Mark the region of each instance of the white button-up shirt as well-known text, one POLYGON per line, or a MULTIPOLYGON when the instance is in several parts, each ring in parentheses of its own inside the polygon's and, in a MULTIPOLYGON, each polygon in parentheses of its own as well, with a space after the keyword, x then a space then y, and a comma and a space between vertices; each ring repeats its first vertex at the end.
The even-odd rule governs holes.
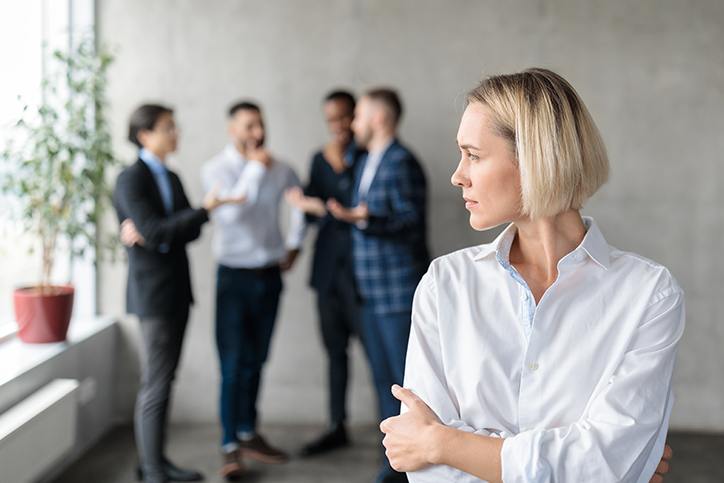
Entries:
MULTIPOLYGON (((648 482, 661 458, 673 401, 671 383, 677 349, 685 324, 683 292, 667 269, 645 258, 609 247, 593 219, 584 218, 588 231, 581 245, 558 262, 559 277, 536 305, 526 284, 508 262, 508 254, 517 229, 512 224, 493 243, 464 249, 434 260, 415 294, 404 385, 422 398, 448 427, 505 439, 502 451, 502 478, 505 483, 564 482, 648 482)), ((470 482, 481 480, 447 466, 434 466, 408 475, 411 483, 470 482)))
POLYGON ((223 151, 202 166, 201 179, 207 192, 221 183, 220 198, 247 195, 246 203, 240 205, 228 204, 217 208, 212 215, 217 224, 213 241, 213 252, 218 263, 233 268, 261 268, 278 263, 286 255, 286 249, 299 249, 302 245, 306 228, 304 214, 296 208, 291 209, 289 228, 285 244, 280 227, 280 210, 286 188, 299 186, 299 179, 290 166, 275 159, 268 168, 258 161, 245 159, 230 143, 223 151))

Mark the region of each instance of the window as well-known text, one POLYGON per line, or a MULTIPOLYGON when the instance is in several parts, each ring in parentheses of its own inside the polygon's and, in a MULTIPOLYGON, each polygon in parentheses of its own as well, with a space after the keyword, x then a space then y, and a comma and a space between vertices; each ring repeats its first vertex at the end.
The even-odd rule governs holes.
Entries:
MULTIPOLYGON (((69 33, 85 33, 92 29, 94 0, 24 0, 16 2, 0 2, 0 63, 3 67, 0 76, 0 143, 4 144, 12 125, 21 117, 23 106, 37 104, 40 99, 40 87, 43 74, 44 56, 50 55, 53 50, 67 46, 70 40, 69 33)), ((0 340, 14 331, 15 319, 13 311, 12 293, 15 288, 35 285, 40 277, 42 264, 37 249, 33 255, 27 252, 35 243, 33 238, 24 234, 21 227, 11 221, 4 210, 0 210, 0 340)), ((73 284, 77 287, 74 310, 74 316, 94 315, 95 311, 95 273, 91 258, 73 261, 73 284)), ((61 247, 57 254, 53 278, 55 284, 68 282, 70 260, 61 247)), ((12 200, 0 199, 0 206, 7 206, 12 200)), ((0 167, 0 178, 4 174, 0 167)))

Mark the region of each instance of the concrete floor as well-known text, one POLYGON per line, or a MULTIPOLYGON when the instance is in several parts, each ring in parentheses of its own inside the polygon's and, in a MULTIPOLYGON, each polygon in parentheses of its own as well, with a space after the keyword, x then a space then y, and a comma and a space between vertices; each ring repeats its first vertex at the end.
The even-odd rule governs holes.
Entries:
MULTIPOLYGON (((272 482, 279 483, 370 483, 376 473, 379 455, 379 437, 375 426, 359 426, 351 428, 352 446, 319 457, 304 459, 294 456, 289 462, 279 465, 267 465, 251 461, 247 462, 248 472, 240 481, 252 483, 272 482)), ((113 430, 95 447, 65 472, 55 483, 127 483, 135 481, 136 456, 131 426, 122 426, 113 430)), ((692 433, 669 433, 668 444, 675 450, 670 472, 665 478, 665 483, 721 483, 724 479, 724 435, 690 434, 692 433)), ((219 428, 211 424, 175 425, 170 428, 168 455, 179 466, 193 468, 205 474, 207 483, 221 483, 225 480, 217 475, 220 460, 218 453, 219 428)), ((261 429, 270 442, 294 455, 303 444, 318 434, 321 427, 308 425, 267 425, 261 429)))
MULTIPOLYGON (((304 444, 318 435, 323 428, 315 425, 268 425, 261 428, 261 432, 270 443, 292 454, 290 461, 275 466, 247 460, 243 461, 248 471, 240 480, 245 483, 282 482, 309 483, 370 483, 376 474, 381 452, 377 428, 372 426, 358 426, 350 428, 349 433, 353 444, 330 454, 306 459, 299 458, 296 454, 304 444)), ((135 481, 136 458, 132 427, 123 425, 113 430, 97 445, 63 474, 55 483, 127 483, 135 481)), ((220 430, 216 424, 197 424, 193 425, 173 425, 169 430, 167 457, 180 467, 191 468, 204 473, 206 483, 219 483, 227 481, 217 474, 221 460, 219 454, 220 430)))

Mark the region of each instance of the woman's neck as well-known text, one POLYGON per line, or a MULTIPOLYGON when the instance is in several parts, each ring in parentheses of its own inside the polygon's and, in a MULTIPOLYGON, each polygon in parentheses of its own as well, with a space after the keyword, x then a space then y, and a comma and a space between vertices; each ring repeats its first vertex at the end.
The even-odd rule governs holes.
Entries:
POLYGON ((528 220, 515 222, 518 232, 510 250, 509 260, 526 282, 538 302, 547 289, 555 282, 558 276, 558 262, 569 253, 576 249, 583 240, 586 234, 586 229, 578 211, 571 210, 552 217, 532 221, 528 220))

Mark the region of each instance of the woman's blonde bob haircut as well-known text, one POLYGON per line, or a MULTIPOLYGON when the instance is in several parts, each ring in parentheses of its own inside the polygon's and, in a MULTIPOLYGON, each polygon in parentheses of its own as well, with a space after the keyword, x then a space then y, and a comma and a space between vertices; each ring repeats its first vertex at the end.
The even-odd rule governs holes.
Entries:
POLYGON ((481 105, 488 111, 496 134, 508 140, 518 162, 521 180, 521 213, 531 219, 554 216, 569 209, 578 210, 607 181, 610 168, 605 148, 600 134, 585 105, 571 85, 559 75, 549 70, 532 67, 520 73, 488 77, 466 95, 467 102, 481 105))

